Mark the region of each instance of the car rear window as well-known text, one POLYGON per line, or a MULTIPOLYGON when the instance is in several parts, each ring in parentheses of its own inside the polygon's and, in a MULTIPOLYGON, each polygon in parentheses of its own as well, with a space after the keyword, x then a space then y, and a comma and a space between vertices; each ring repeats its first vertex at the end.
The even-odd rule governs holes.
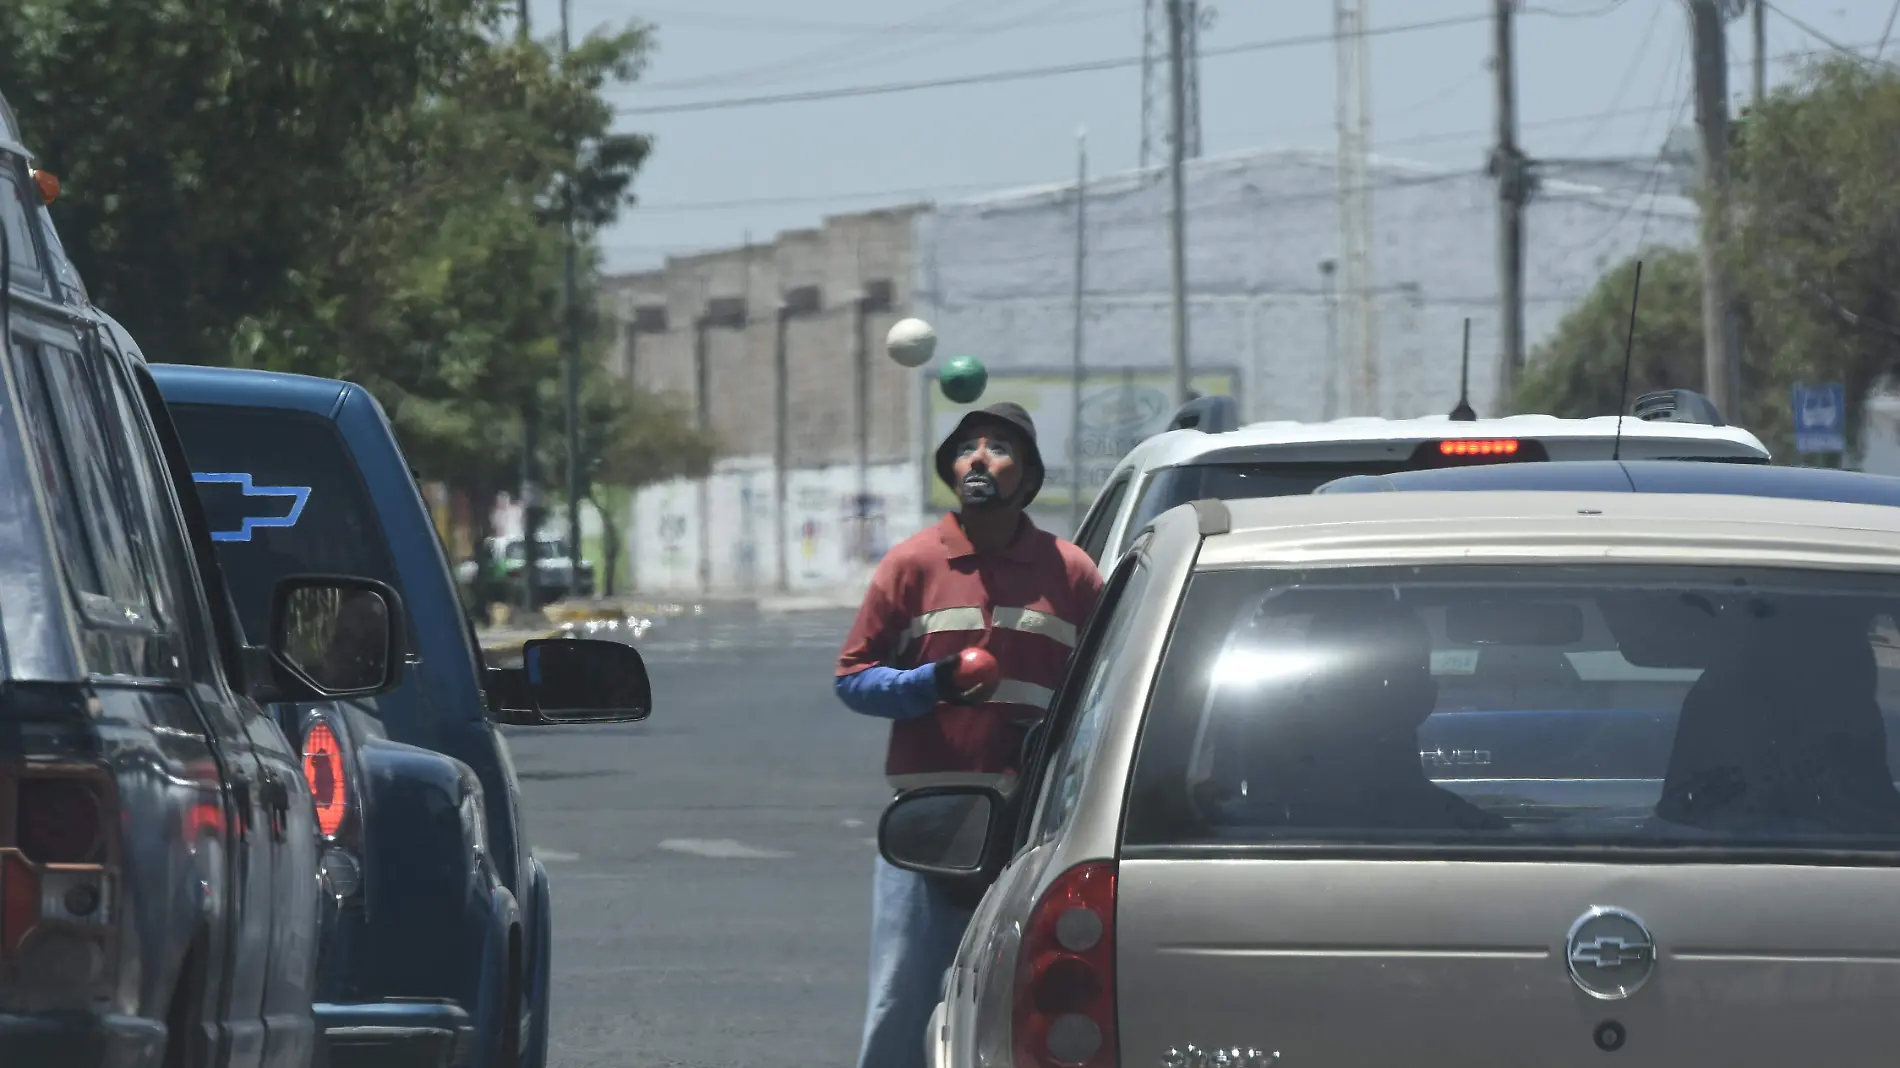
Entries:
POLYGON ((318 415, 281 409, 173 403, 170 407, 248 643, 266 644, 272 595, 278 579, 291 574, 338 574, 377 579, 401 590, 373 504, 337 424, 318 415))
POLYGON ((1194 576, 1154 687, 1133 774, 1125 829, 1126 845, 1374 845, 1877 850, 1900 850, 1900 749, 1891 741, 1900 729, 1900 578, 1884 575, 1657 565, 1543 566, 1484 565, 1395 569, 1216 570, 1194 576))

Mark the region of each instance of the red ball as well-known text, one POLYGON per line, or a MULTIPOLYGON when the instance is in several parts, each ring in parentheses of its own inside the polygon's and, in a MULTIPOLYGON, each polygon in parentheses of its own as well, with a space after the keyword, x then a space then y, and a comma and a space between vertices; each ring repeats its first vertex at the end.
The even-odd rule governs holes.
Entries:
POLYGON ((966 691, 972 688, 994 686, 1000 679, 1000 668, 996 659, 988 650, 978 647, 970 647, 962 651, 959 655, 955 678, 958 689, 966 691))

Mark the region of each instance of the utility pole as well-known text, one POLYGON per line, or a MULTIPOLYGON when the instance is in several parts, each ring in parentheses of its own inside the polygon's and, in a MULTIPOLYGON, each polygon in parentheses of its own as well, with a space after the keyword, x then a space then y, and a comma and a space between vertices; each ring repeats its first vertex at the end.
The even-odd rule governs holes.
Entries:
POLYGON ((1141 100, 1139 166, 1143 171, 1148 168, 1154 155, 1155 130, 1156 62, 1157 45, 1155 28, 1157 3, 1167 0, 1143 0, 1143 48, 1141 72, 1141 100))
POLYGON ((1377 416, 1380 410, 1372 258, 1372 220, 1370 162, 1369 50, 1365 33, 1364 0, 1335 0, 1336 87, 1338 138, 1338 200, 1343 294, 1346 302, 1344 350, 1354 365, 1354 410, 1360 415, 1377 416))
POLYGON ((1188 334, 1186 283, 1184 178, 1183 171, 1186 127, 1185 70, 1185 0, 1168 0, 1170 52, 1171 108, 1170 138, 1171 232, 1173 319, 1173 362, 1175 406, 1185 405, 1189 399, 1188 334))
POLYGON ((1185 109, 1185 139, 1184 158, 1197 160, 1202 155, 1199 33, 1203 16, 1199 0, 1184 0, 1183 26, 1186 100, 1185 109))
MULTIPOLYGON (((580 319, 577 293, 573 177, 571 173, 564 177, 563 214, 564 246, 562 320, 562 340, 565 353, 565 407, 567 474, 567 555, 569 562, 570 595, 582 560, 582 538, 581 507, 583 463, 580 447, 579 379, 580 319)), ((570 0, 560 0, 560 56, 564 65, 570 50, 570 0)), ((572 145, 572 158, 578 163, 578 145, 572 145)))
POLYGON ((1703 319, 1705 334, 1705 391, 1715 406, 1729 417, 1735 417, 1740 392, 1737 326, 1729 282, 1720 257, 1729 222, 1726 156, 1728 135, 1726 44, 1724 14, 1716 0, 1689 0, 1694 58, 1696 120, 1700 139, 1700 166, 1704 197, 1700 255, 1703 277, 1703 319))
POLYGON ((1495 403, 1504 411, 1514 393, 1516 380, 1524 361, 1524 230, 1523 210, 1529 194, 1528 164, 1517 143, 1517 117, 1515 95, 1513 14, 1518 0, 1495 0, 1493 64, 1496 88, 1497 141, 1489 167, 1497 183, 1498 207, 1498 265, 1500 285, 1501 350, 1495 403))
MULTIPOLYGON (((520 517, 522 528, 524 557, 519 605, 524 614, 534 612, 538 554, 535 536, 538 515, 536 450, 538 439, 538 396, 535 387, 531 384, 521 410, 522 430, 520 473, 520 517)), ((531 41, 531 30, 529 0, 517 0, 518 40, 524 45, 531 41)))
POLYGON ((1324 381, 1322 400, 1322 420, 1332 420, 1339 416, 1338 380, 1341 360, 1338 339, 1337 264, 1335 260, 1328 258, 1320 261, 1319 270, 1324 281, 1324 295, 1326 322, 1328 373, 1324 381))
POLYGON ((1077 145, 1078 159, 1072 341, 1072 395, 1069 451, 1070 457, 1071 537, 1076 537, 1083 517, 1082 495, 1083 475, 1082 397, 1084 380, 1084 305, 1086 246, 1087 160, 1087 139, 1085 130, 1078 133, 1077 145))
POLYGON ((1751 0, 1751 14, 1753 45, 1753 104, 1758 107, 1764 102, 1766 91, 1766 74, 1767 68, 1765 23, 1766 3, 1762 0, 1751 0))

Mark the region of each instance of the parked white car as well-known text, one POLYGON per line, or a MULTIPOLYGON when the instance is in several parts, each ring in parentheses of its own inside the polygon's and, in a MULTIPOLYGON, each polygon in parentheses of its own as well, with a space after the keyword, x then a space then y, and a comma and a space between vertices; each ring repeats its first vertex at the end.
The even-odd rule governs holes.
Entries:
POLYGON ((1225 429, 1217 420, 1193 426, 1191 419, 1232 408, 1226 397, 1190 402, 1174 420, 1175 428, 1139 443, 1114 469, 1077 532, 1075 541, 1106 570, 1145 524, 1171 507, 1201 498, 1229 500, 1306 494, 1337 477, 1474 464, 1612 459, 1613 454, 1632 460, 1672 459, 1767 464, 1772 457, 1765 445, 1748 430, 1726 424, 1705 398, 1688 391, 1674 390, 1644 395, 1632 405, 1630 415, 1575 419, 1541 415, 1465 420, 1442 417, 1391 419, 1357 417, 1314 423, 1286 421, 1262 422, 1225 429))

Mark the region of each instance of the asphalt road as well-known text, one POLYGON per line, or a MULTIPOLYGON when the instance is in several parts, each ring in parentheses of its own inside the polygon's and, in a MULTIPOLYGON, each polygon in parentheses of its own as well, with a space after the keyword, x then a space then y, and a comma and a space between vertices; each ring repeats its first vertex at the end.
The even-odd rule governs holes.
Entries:
POLYGON ((831 667, 851 616, 832 611, 772 618, 682 618, 655 628, 639 644, 653 678, 656 712, 642 725, 513 729, 508 736, 527 807, 526 829, 552 880, 555 944, 550 1068, 812 1068, 853 1064, 865 1002, 871 869, 876 821, 888 796, 880 781, 885 725, 847 712, 830 692, 831 667))

